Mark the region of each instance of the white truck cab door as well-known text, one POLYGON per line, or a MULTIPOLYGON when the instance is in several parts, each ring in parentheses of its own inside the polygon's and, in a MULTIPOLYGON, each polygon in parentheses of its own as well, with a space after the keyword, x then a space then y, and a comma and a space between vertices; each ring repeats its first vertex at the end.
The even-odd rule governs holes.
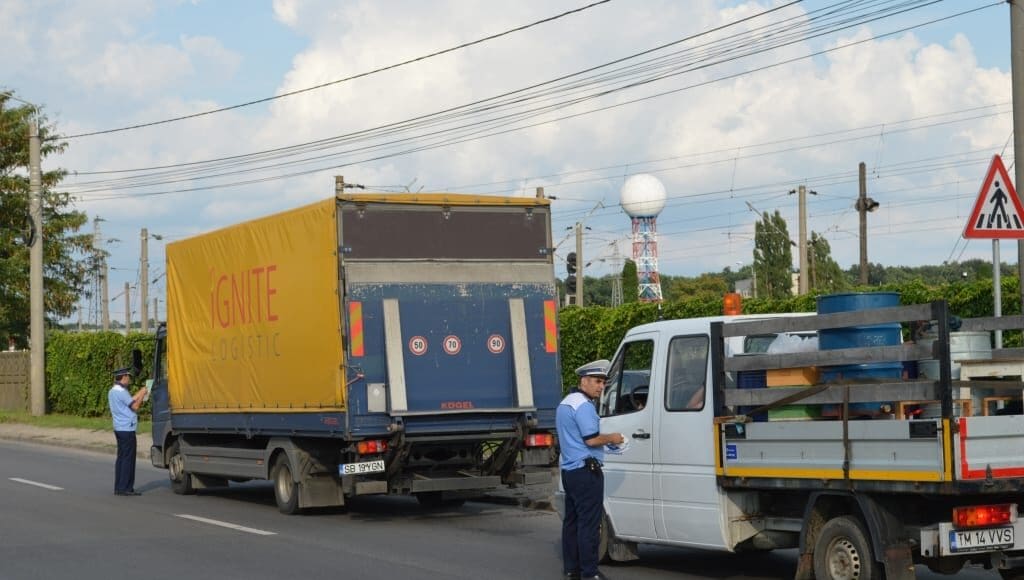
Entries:
POLYGON ((663 400, 650 408, 656 408, 654 443, 654 510, 658 538, 704 548, 725 548, 721 498, 715 472, 713 434, 713 406, 708 385, 712 384, 709 360, 709 338, 705 335, 675 336, 668 341, 663 400))
POLYGON ((626 437, 628 444, 622 454, 606 453, 604 462, 605 490, 605 509, 617 537, 639 540, 656 539, 653 506, 653 447, 656 441, 653 432, 653 409, 646 403, 659 374, 654 363, 656 333, 633 336, 621 346, 611 367, 608 380, 599 407, 602 433, 619 432, 626 437))

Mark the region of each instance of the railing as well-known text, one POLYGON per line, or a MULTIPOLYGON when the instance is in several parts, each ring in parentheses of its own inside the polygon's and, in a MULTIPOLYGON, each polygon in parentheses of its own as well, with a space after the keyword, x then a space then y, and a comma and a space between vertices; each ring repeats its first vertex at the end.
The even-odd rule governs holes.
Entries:
MULTIPOLYGON (((843 417, 847 417, 847 407, 850 403, 893 401, 940 401, 942 418, 953 416, 953 392, 958 387, 976 387, 1013 390, 1020 396, 1022 383, 1018 381, 953 381, 951 377, 950 350, 950 318, 946 301, 936 301, 929 304, 903 306, 808 316, 768 318, 759 320, 717 322, 712 325, 712 362, 715 379, 716 416, 720 422, 746 421, 750 415, 797 402, 804 404, 843 404, 843 417), (930 344, 905 343, 893 346, 866 347, 785 354, 748 354, 741 357, 725 357, 726 338, 853 327, 892 323, 912 323, 929 320, 937 329, 937 338, 930 344), (797 368, 811 366, 822 367, 883 362, 916 361, 926 359, 938 359, 939 379, 894 379, 867 381, 837 381, 805 387, 776 387, 760 389, 726 388, 726 374, 740 371, 797 368), (738 417, 732 410, 741 407, 758 407, 738 417)), ((1024 328, 1024 316, 963 319, 960 330, 1004 330, 1024 328)), ((1024 349, 995 349, 992 358, 1024 358, 1024 349)))

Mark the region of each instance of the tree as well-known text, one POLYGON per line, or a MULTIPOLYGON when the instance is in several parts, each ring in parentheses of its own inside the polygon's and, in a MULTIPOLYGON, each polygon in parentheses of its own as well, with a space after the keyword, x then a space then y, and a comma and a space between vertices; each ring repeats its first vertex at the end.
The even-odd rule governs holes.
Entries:
POLYGON ((819 293, 833 293, 848 289, 851 284, 845 273, 831 256, 831 250, 830 245, 824 237, 812 231, 811 235, 809 255, 810 283, 808 288, 819 293))
POLYGON ((755 246, 753 255, 758 289, 758 296, 762 298, 785 298, 792 295, 792 257, 791 242, 786 223, 777 209, 773 215, 764 212, 762 218, 755 223, 755 246))
MULTIPOLYGON (((15 106, 10 93, 0 92, 0 344, 6 345, 8 337, 14 337, 22 346, 26 345, 30 322, 30 268, 29 243, 32 237, 29 209, 30 201, 28 134, 29 121, 34 114, 39 125, 42 158, 65 151, 67 144, 60 141, 55 129, 35 107, 28 105, 15 106)), ((44 309, 49 321, 70 315, 84 290, 91 266, 92 235, 77 233, 87 222, 86 213, 72 209, 73 199, 69 194, 55 190, 67 172, 62 168, 42 172, 44 292, 44 309)))
POLYGON ((639 281, 636 263, 628 258, 624 263, 622 272, 623 300, 624 304, 638 302, 639 298, 638 293, 639 281))
POLYGON ((695 278, 681 277, 669 277, 667 282, 663 278, 663 293, 666 301, 701 300, 721 300, 725 293, 729 292, 730 287, 725 277, 720 274, 710 273, 705 273, 695 278))

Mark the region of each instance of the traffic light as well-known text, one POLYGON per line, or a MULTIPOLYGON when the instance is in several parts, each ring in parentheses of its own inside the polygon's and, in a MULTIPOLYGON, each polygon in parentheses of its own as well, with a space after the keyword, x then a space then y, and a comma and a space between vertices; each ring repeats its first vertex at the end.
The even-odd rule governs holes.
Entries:
MULTIPOLYGON (((577 271, 577 256, 576 252, 570 252, 566 257, 566 263, 567 273, 571 279, 573 278, 577 271)), ((575 287, 575 280, 573 280, 573 284, 575 287)))
POLYGON ((570 273, 570 275, 566 278, 565 282, 566 292, 569 294, 575 294, 577 287, 577 280, 575 274, 570 273))

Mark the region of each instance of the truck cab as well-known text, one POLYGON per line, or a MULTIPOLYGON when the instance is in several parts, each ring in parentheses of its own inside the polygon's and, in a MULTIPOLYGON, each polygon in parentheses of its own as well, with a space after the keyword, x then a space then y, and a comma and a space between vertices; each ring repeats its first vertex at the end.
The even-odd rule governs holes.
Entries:
MULTIPOLYGON (((597 403, 602 433, 620 432, 628 440, 620 452, 606 450, 604 463, 605 491, 600 556, 619 562, 638 558, 637 544, 655 544, 729 552, 799 548, 795 579, 914 579, 916 564, 950 575, 969 564, 995 569, 1006 579, 1024 579, 1024 523, 1016 516, 1024 481, 1024 416, 976 411, 956 399, 985 398, 994 390, 1019 399, 1023 382, 1006 375, 1024 373, 1024 361, 1016 351, 994 350, 990 373, 1002 373, 999 380, 968 381, 951 379, 947 305, 939 301, 928 304, 843 313, 713 317, 655 322, 629 329, 614 355, 605 389, 597 403), (822 330, 877 323, 912 325, 926 320, 943 330, 930 342, 767 354, 765 346, 776 336, 806 338, 822 330), (806 370, 882 360, 913 361, 937 358, 941 376, 863 381, 823 378, 806 370), (752 368, 773 376, 811 378, 806 381, 745 387, 736 379, 752 368), (850 409, 886 400, 899 409, 870 418, 856 417, 850 409), (797 420, 773 411, 794 406, 840 409, 838 416, 812 412, 797 420), (903 412, 922 403, 935 411, 925 418, 903 412)), ((970 329, 1007 329, 1024 327, 1024 317, 963 320, 970 329)))

